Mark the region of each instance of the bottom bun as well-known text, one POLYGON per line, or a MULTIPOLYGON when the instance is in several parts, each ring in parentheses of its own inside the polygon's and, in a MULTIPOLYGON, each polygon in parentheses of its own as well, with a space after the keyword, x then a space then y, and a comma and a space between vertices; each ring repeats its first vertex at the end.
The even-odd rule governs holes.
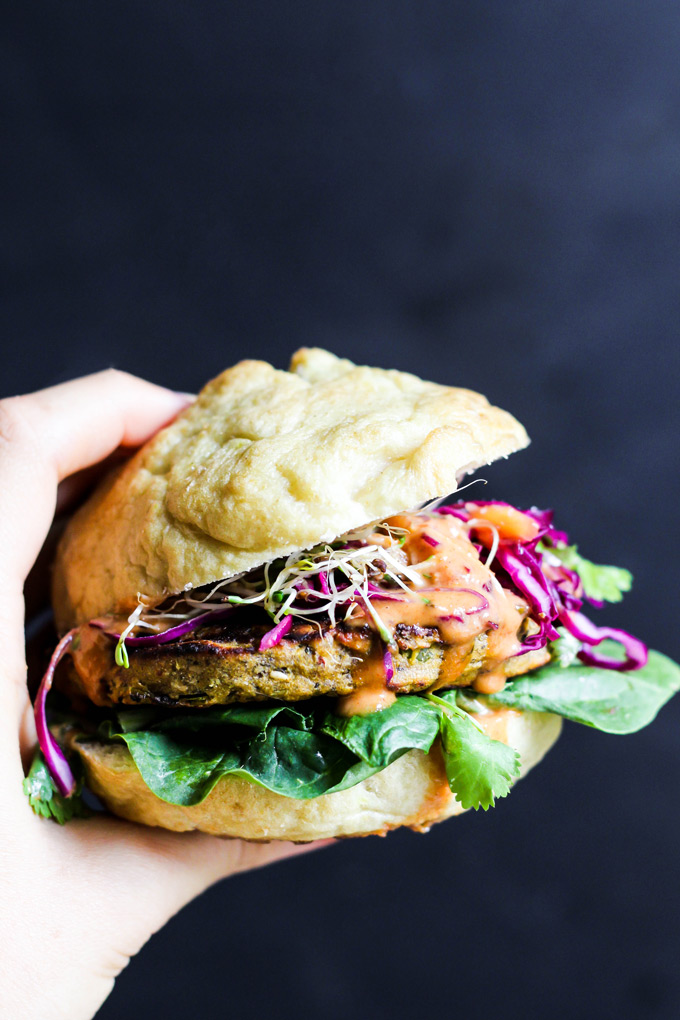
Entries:
MULTIPOLYGON (((413 749, 384 770, 349 789, 308 800, 297 800, 272 792, 241 776, 223 776, 203 802, 189 807, 170 804, 156 797, 144 782, 124 744, 100 742, 72 735, 69 743, 82 759, 89 788, 117 815, 138 823, 178 831, 198 830, 218 836, 265 842, 276 840, 306 842, 324 838, 382 834, 403 825, 424 832, 434 823, 464 811, 449 789, 441 753, 437 745, 427 754, 413 749)), ((502 709, 475 716, 492 738, 514 746, 521 756, 521 777, 537 764, 557 739, 561 729, 561 718, 550 714, 502 709)))

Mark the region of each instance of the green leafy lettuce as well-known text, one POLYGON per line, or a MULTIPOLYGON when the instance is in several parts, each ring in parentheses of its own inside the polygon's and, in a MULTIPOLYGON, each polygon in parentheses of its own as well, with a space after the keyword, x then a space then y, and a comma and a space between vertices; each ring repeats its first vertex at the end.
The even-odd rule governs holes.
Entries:
MULTIPOLYGON (((450 788, 464 808, 487 808, 506 795, 519 772, 519 759, 514 749, 489 737, 481 728, 475 713, 499 707, 556 714, 609 733, 628 734, 650 723, 666 701, 680 689, 680 667, 658 652, 650 652, 648 664, 640 670, 623 672, 587 666, 574 659, 574 649, 563 640, 552 645, 553 661, 535 671, 508 682, 501 692, 485 696, 461 689, 426 695, 404 695, 386 709, 367 715, 346 718, 335 714, 331 699, 314 699, 294 704, 237 705, 194 710, 122 709, 107 718, 98 728, 102 739, 125 743, 146 784, 159 798, 178 805, 193 805, 203 800, 223 775, 240 775, 279 794, 298 799, 308 799, 346 789, 383 770, 411 749, 427 753, 438 739, 450 788)), ((23 786, 33 809, 62 823, 84 809, 79 797, 66 800, 57 793, 42 756, 38 754, 23 786)), ((612 641, 601 646, 614 655, 619 646, 612 641)))
MULTIPOLYGON (((610 733, 627 734, 649 724, 666 701, 680 688, 680 668, 660 653, 651 652, 648 664, 638 671, 622 672, 587 666, 572 658, 571 649, 559 654, 559 641, 553 662, 509 683, 496 695, 470 697, 465 691, 447 691, 437 696, 405 695, 383 711, 346 718, 334 713, 331 700, 316 699, 291 705, 234 706, 160 713, 154 709, 123 709, 106 725, 106 737, 124 741, 146 783, 157 796, 172 803, 188 805, 202 801, 222 775, 239 774, 275 792, 298 799, 307 799, 348 788, 385 768, 413 748, 427 753, 439 737, 450 787, 464 807, 487 808, 507 794, 520 769, 516 751, 482 732, 473 713, 481 707, 506 707, 527 711, 550 712, 610 733)), ((612 642, 606 650, 616 655, 617 645, 612 642)))
POLYGON ((307 799, 349 788, 385 768, 412 749, 427 753, 440 735, 450 787, 465 807, 490 807, 496 797, 505 796, 520 769, 515 752, 486 735, 471 716, 456 705, 455 697, 430 699, 407 694, 382 711, 363 716, 343 717, 335 714, 327 700, 321 707, 316 700, 293 705, 237 706, 160 714, 152 709, 121 710, 99 730, 104 738, 124 741, 148 787, 160 798, 175 804, 192 805, 202 801, 223 775, 242 775, 272 791, 296 799, 307 799))

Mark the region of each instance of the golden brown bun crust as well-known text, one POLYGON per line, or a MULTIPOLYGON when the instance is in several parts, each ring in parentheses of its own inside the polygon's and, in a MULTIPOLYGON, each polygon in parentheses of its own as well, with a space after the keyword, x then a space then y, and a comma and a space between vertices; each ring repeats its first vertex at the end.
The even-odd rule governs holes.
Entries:
POLYGON ((491 406, 484 397, 471 391, 437 385, 402 372, 357 366, 324 351, 303 349, 293 357, 292 372, 279 371, 263 361, 242 361, 206 385, 195 403, 146 445, 115 475, 105 483, 71 521, 60 546, 55 571, 54 602, 60 630, 111 612, 129 612, 136 604, 138 591, 157 601, 165 595, 234 575, 283 554, 302 549, 455 490, 460 476, 528 444, 525 430, 510 414, 491 406))
MULTIPOLYGON (((156 798, 144 783, 124 745, 99 743, 84 738, 70 742, 84 762, 88 786, 103 800, 114 814, 144 824, 178 831, 197 830, 224 837, 236 837, 254 841, 287 840, 302 842, 325 838, 380 834, 403 825, 423 831, 436 822, 463 812, 449 789, 439 749, 434 749, 428 755, 412 750, 381 772, 350 789, 311 800, 296 800, 276 794, 236 775, 222 778, 203 803, 190 807, 175 806, 156 798)), ((555 742, 561 730, 561 719, 555 715, 501 709, 477 717, 491 737, 513 745, 522 758, 522 776, 538 762, 555 742)))

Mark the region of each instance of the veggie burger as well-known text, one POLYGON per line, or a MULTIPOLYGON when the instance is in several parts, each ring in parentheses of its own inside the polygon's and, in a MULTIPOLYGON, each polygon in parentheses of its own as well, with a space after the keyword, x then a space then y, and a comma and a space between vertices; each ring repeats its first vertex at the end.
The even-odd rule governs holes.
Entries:
POLYGON ((296 352, 288 373, 257 361, 243 361, 208 384, 191 406, 106 479, 70 522, 59 547, 54 572, 54 613, 61 637, 34 701, 39 749, 24 786, 35 811, 62 821, 84 812, 83 783, 114 813, 144 824, 266 841, 384 833, 403 824, 420 831, 467 808, 488 808, 543 756, 558 737, 563 717, 617 734, 644 727, 680 685, 680 668, 624 631, 595 625, 583 609, 619 600, 632 581, 626 569, 597 566, 582 557, 547 511, 476 499, 441 503, 472 470, 528 445, 526 431, 512 416, 471 391, 434 384, 405 373, 358 366, 316 348, 296 352))

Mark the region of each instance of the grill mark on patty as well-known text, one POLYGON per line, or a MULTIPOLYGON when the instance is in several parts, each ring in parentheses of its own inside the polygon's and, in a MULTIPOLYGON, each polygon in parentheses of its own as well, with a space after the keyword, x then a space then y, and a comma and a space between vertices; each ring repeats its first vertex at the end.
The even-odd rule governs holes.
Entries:
MULTIPOLYGON (((259 653, 259 641, 269 628, 266 623, 241 623, 237 626, 230 621, 200 629, 185 638, 157 646, 129 648, 129 669, 117 666, 113 659, 114 642, 93 628, 83 627, 80 647, 74 651, 73 663, 59 670, 56 684, 72 694, 84 694, 97 705, 128 704, 191 707, 264 700, 296 701, 320 695, 344 696, 361 686, 354 673, 376 637, 368 626, 350 629, 296 624, 278 645, 259 653)), ((430 688, 439 677, 445 647, 437 629, 399 623, 395 629, 394 676, 389 686, 397 693, 416 693, 430 688)), ((475 641, 455 686, 470 685, 483 666, 487 637, 482 633, 475 641)), ((505 665, 508 675, 524 672, 544 662, 549 656, 543 651, 509 659, 505 665)))
MULTIPOLYGON (((128 651, 135 660, 171 658, 177 659, 188 656, 201 654, 219 657, 258 652, 260 640, 269 628, 262 625, 254 625, 229 632, 226 627, 211 626, 192 633, 190 637, 154 646, 141 646, 128 651)), ((292 628, 280 644, 301 646, 310 654, 315 653, 312 643, 326 636, 331 636, 335 643, 350 649, 368 650, 374 636, 370 627, 350 628, 339 627, 334 630, 328 626, 322 628, 322 632, 312 627, 303 630, 303 626, 292 628)), ((427 648, 434 644, 441 644, 441 639, 437 629, 399 623, 395 629, 395 642, 398 648, 403 651, 427 648)))

